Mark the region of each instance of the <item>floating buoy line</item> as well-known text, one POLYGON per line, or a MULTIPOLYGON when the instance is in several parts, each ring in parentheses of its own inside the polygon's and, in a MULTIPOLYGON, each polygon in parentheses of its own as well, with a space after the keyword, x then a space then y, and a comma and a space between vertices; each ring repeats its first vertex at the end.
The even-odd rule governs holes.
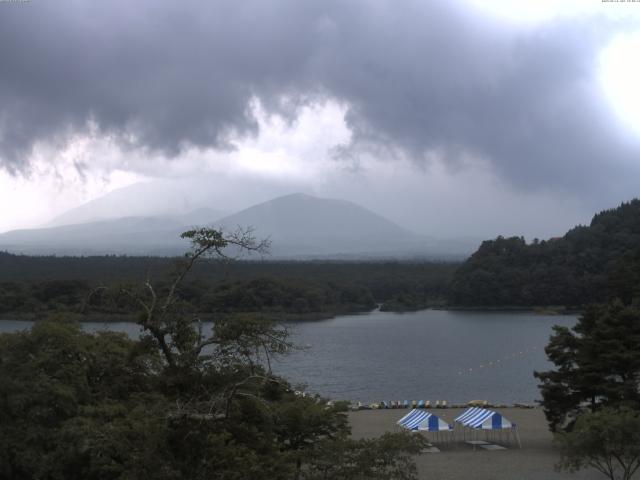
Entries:
POLYGON ((458 375, 470 374, 476 371, 499 366, 509 362, 510 360, 524 356, 539 350, 535 345, 534 347, 528 348, 514 352, 509 353, 498 359, 489 361, 479 365, 476 367, 471 367, 458 371, 458 375))

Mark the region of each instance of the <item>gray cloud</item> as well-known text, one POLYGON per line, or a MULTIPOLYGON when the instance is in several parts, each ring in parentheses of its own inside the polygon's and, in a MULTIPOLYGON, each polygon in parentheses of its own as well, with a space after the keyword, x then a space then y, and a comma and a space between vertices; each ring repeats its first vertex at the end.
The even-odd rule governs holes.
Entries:
POLYGON ((338 0, 319 2, 292 0, 273 1, 157 2, 150 0, 97 2, 63 1, 0 5, 0 163, 8 171, 22 171, 34 142, 61 142, 71 133, 82 132, 90 121, 124 145, 175 156, 188 146, 229 148, 229 135, 254 135, 259 127, 248 104, 257 97, 268 110, 295 116, 295 105, 330 97, 349 105, 347 121, 354 134, 354 143, 345 149, 353 156, 363 147, 400 151, 421 162, 430 151, 440 151, 454 167, 468 154, 486 159, 496 173, 517 188, 585 192, 599 184, 602 196, 620 188, 633 191, 634 160, 640 151, 639 144, 623 140, 609 109, 593 81, 597 51, 604 38, 593 22, 555 23, 524 31, 496 25, 453 2, 338 0))

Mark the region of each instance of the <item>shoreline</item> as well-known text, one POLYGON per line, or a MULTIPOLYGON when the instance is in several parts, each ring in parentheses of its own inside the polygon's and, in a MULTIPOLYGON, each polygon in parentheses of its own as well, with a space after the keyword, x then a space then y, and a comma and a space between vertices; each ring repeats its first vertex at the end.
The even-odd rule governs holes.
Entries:
POLYGON ((451 311, 491 312, 518 312, 520 313, 529 312, 541 315, 581 315, 584 311, 584 307, 556 306, 507 306, 447 306, 442 308, 436 307, 430 308, 434 310, 451 311))
MULTIPOLYGON (((579 308, 558 306, 550 307, 533 306, 529 307, 505 306, 487 307, 477 306, 473 307, 459 306, 432 306, 418 309, 396 310, 383 310, 382 304, 372 309, 362 310, 341 310, 318 312, 297 313, 283 312, 236 312, 220 314, 211 313, 199 314, 204 322, 212 321, 219 315, 254 314, 264 316, 275 322, 289 323, 322 321, 334 319, 341 316, 358 315, 365 315, 377 311, 394 314, 407 314, 430 310, 439 311, 452 311, 494 313, 531 313, 543 316, 559 316, 580 315, 585 311, 579 308)), ((75 312, 55 311, 44 311, 42 312, 5 312, 0 315, 0 321, 35 321, 59 314, 66 314, 77 316, 80 323, 119 323, 124 322, 135 323, 136 314, 108 313, 96 313, 84 314, 75 312)))
MULTIPOLYGON (((137 314, 119 314, 115 313, 111 314, 97 313, 83 314, 75 312, 53 311, 46 312, 27 312, 6 313, 0 314, 0 321, 26 321, 33 322, 48 318, 59 314, 72 316, 77 318, 80 323, 136 323, 137 314)), ((225 315, 241 315, 256 314, 267 318, 277 323, 281 322, 285 323, 310 322, 328 320, 341 316, 356 314, 365 314, 374 310, 361 311, 312 312, 300 314, 286 313, 237 312, 225 314, 198 314, 203 322, 213 322, 217 317, 225 315)))
POLYGON ((450 404, 446 402, 442 404, 438 400, 436 404, 429 404, 422 406, 413 406, 410 400, 409 405, 391 406, 385 402, 375 402, 367 403, 359 402, 355 403, 346 399, 344 402, 348 403, 350 411, 392 410, 397 410, 398 412, 407 411, 413 409, 433 411, 459 410, 474 407, 478 407, 490 409, 528 409, 539 408, 539 404, 526 402, 498 403, 494 403, 484 400, 472 400, 466 403, 454 403, 450 404))

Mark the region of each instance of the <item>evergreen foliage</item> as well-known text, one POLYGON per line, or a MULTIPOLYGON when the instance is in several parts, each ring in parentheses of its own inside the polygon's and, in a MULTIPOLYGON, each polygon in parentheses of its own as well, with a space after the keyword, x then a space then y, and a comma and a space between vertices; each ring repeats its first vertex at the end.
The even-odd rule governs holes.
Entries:
POLYGON ((140 340, 131 340, 121 333, 84 333, 74 319, 60 317, 36 323, 30 331, 0 335, 0 479, 24 480, 125 479, 254 479, 259 480, 336 478, 341 479, 416 479, 416 469, 412 456, 423 446, 419 437, 401 433, 364 441, 350 440, 345 404, 329 405, 323 398, 297 395, 286 381, 272 374, 269 359, 290 349, 286 331, 255 315, 231 316, 217 320, 208 332, 190 313, 179 293, 186 276, 200 259, 208 254, 221 255, 220 249, 227 243, 252 251, 264 248, 249 235, 223 236, 216 231, 200 230, 184 234, 193 241, 193 249, 176 270, 173 281, 159 288, 149 281, 120 290, 139 311, 138 323, 143 331, 140 340), (332 474, 327 476, 329 460, 332 474))
POLYGON ((604 211, 594 216, 590 226, 578 226, 568 232, 564 237, 541 241, 535 240, 528 245, 522 237, 502 238, 483 242, 479 249, 457 270, 451 284, 449 299, 451 304, 464 306, 548 306, 552 305, 579 306, 605 301, 619 296, 627 301, 640 290, 640 209, 640 200, 635 199, 614 209, 604 211))
POLYGON ((562 452, 562 458, 558 466, 562 469, 574 472, 588 466, 598 470, 611 480, 630 480, 640 467, 640 411, 625 408, 619 409, 605 408, 599 411, 586 413, 578 419, 572 432, 559 434, 556 436, 562 452))
POLYGON ((573 329, 556 326, 546 350, 547 355, 557 369, 544 372, 536 372, 535 376, 541 381, 540 389, 543 399, 542 404, 552 432, 571 425, 585 410, 595 411, 604 406, 625 406, 640 410, 640 309, 635 305, 625 305, 617 300, 608 304, 589 307, 573 329))
MULTIPOLYGON (((259 311, 277 317, 285 314, 292 318, 312 314, 330 316, 340 313, 371 310, 378 303, 386 303, 385 310, 417 309, 443 304, 449 283, 456 265, 444 263, 407 263, 245 262, 220 263, 210 259, 204 259, 192 269, 190 277, 181 284, 178 295, 194 311, 203 314, 259 311)), ((24 257, 0 253, 0 315, 40 315, 62 311, 83 312, 90 297, 93 312, 102 316, 124 315, 131 311, 130 300, 119 294, 124 284, 134 284, 144 278, 161 279, 166 277, 173 259, 130 257, 24 257), (105 279, 98 278, 104 272, 105 279)), ((159 291, 169 286, 159 279, 153 283, 159 291)))

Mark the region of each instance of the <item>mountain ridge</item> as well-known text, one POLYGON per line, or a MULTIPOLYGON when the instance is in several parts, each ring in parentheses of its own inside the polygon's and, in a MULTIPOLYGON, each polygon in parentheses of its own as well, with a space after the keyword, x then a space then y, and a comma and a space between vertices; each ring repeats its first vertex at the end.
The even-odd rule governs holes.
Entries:
POLYGON ((472 250, 467 244, 456 250, 451 248, 451 242, 443 242, 415 233, 356 203, 340 199, 325 199, 302 193, 293 193, 259 203, 222 218, 196 222, 185 222, 187 218, 196 219, 216 211, 208 209, 194 211, 189 214, 169 216, 128 217, 35 229, 16 230, 0 235, 0 248, 17 253, 92 255, 96 254, 179 255, 188 249, 188 243, 179 237, 180 233, 198 224, 233 230, 240 226, 253 228, 256 237, 272 239, 272 258, 349 258, 463 255, 465 249, 472 250))

